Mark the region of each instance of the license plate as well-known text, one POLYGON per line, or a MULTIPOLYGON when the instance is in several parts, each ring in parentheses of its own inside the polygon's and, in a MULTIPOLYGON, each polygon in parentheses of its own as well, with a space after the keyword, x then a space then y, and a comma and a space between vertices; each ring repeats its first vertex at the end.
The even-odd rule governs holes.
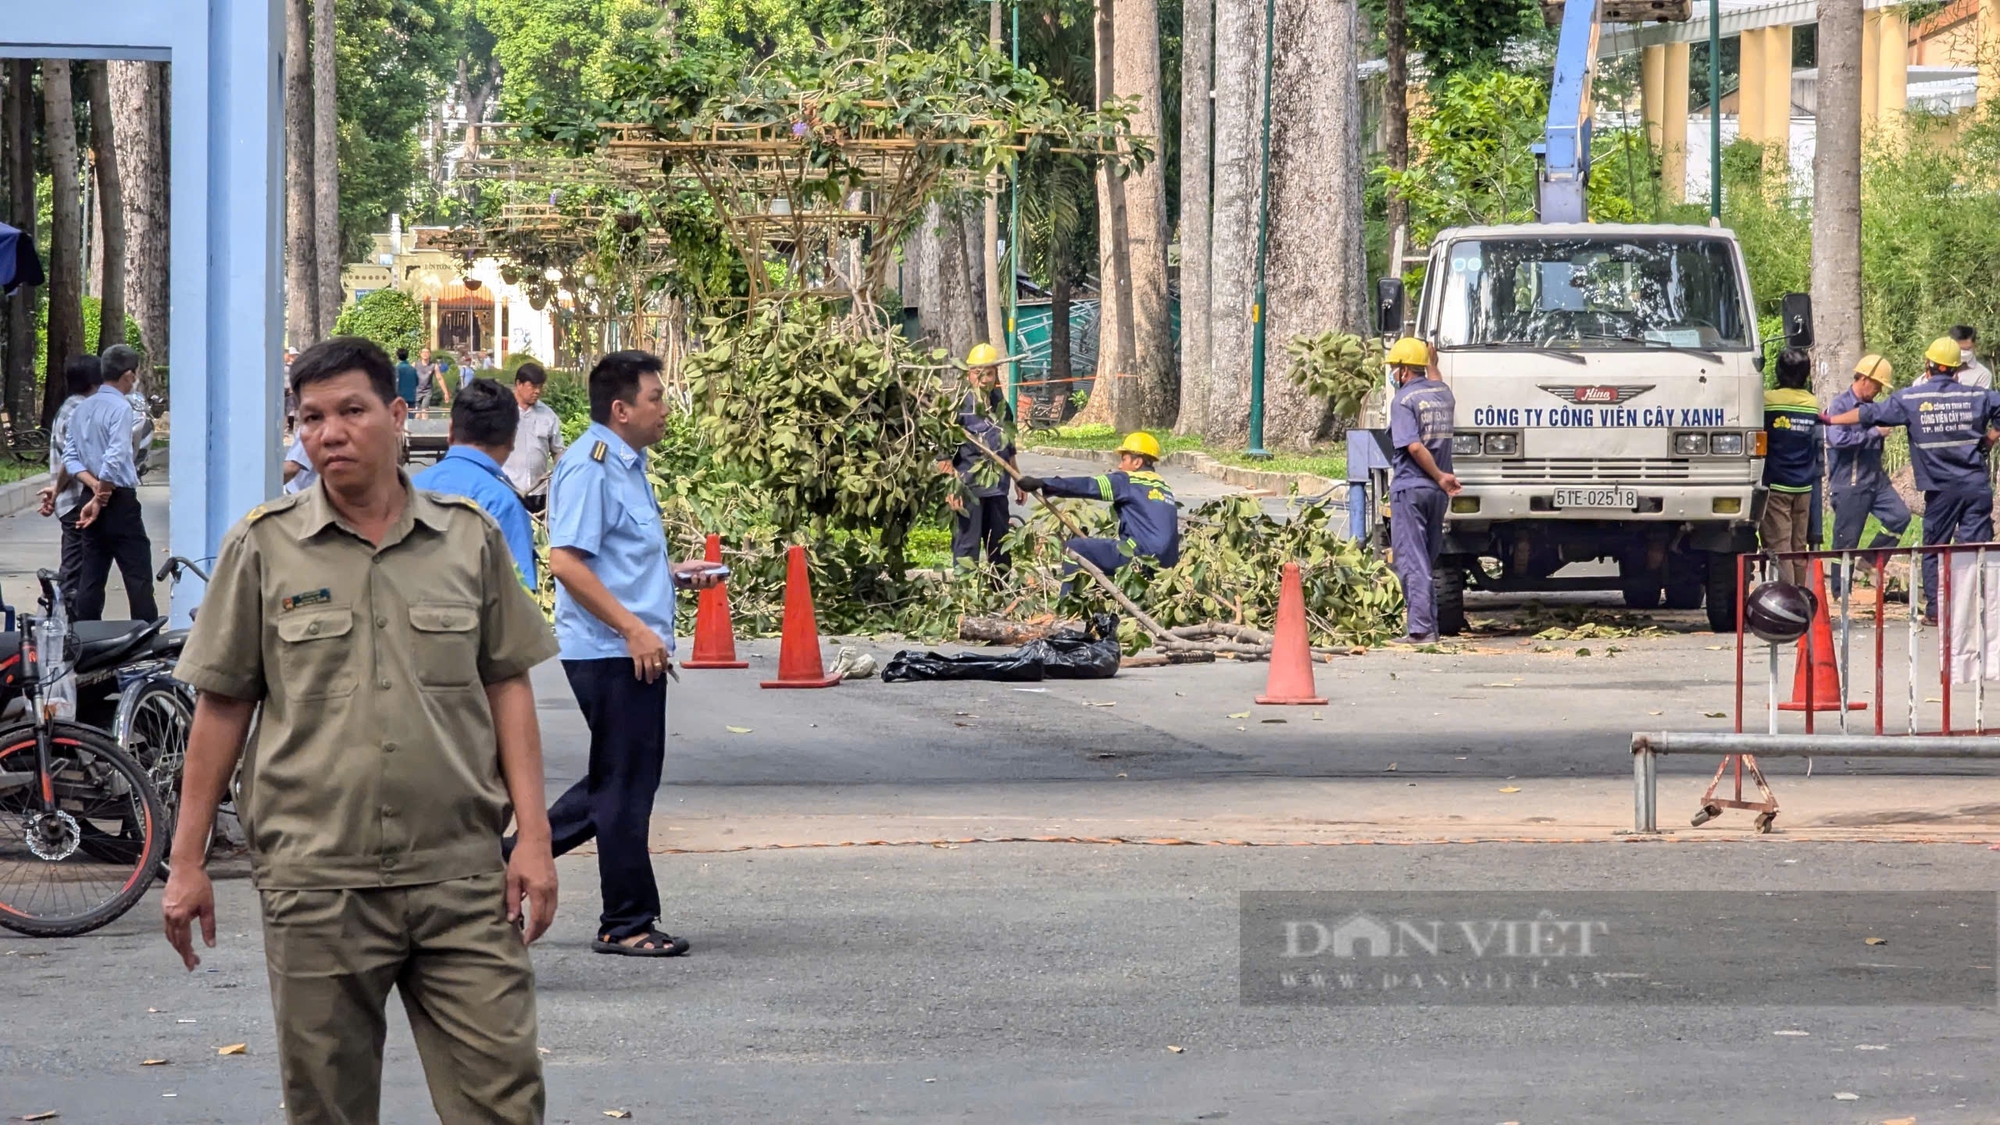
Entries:
POLYGON ((1638 505, 1636 490, 1627 488, 1571 488, 1554 490, 1553 505, 1559 509, 1582 509, 1586 508, 1632 510, 1638 505))

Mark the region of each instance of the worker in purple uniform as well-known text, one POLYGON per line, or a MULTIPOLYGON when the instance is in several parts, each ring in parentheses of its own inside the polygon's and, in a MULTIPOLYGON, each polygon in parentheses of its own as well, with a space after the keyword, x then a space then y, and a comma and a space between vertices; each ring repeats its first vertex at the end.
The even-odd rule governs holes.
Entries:
POLYGON ((1392 566, 1402 584, 1407 608, 1407 632, 1397 643, 1434 644, 1439 634, 1432 573, 1442 547, 1444 519, 1449 498, 1462 490, 1451 470, 1455 399, 1449 387, 1431 376, 1432 350, 1424 341, 1406 336, 1390 348, 1385 359, 1398 386, 1389 410, 1392 447, 1391 514, 1392 566))

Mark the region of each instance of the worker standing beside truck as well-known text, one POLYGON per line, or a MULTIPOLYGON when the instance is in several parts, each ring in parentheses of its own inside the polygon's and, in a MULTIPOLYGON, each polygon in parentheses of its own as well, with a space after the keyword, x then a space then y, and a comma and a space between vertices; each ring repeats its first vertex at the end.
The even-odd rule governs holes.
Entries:
MULTIPOLYGON (((1958 383, 1957 376, 1964 364, 1958 342, 1946 336, 1933 342, 1925 351, 1926 379, 1892 393, 1887 399, 1821 418, 1830 425, 1906 426, 1909 430, 1912 465, 1917 486, 1924 491, 1923 545, 1986 542, 1992 538, 1993 491, 1985 452, 2000 436, 2000 392, 1958 383)), ((1923 559, 1923 611, 1927 625, 1937 622, 1938 555, 1928 552, 1923 559)))
POLYGON ((1448 498, 1462 490, 1452 471, 1452 445, 1456 401, 1450 388, 1432 376, 1433 352, 1428 343, 1406 336, 1390 348, 1385 359, 1398 386, 1390 407, 1391 462, 1391 564, 1402 585, 1406 602, 1407 630, 1400 643, 1435 643, 1439 633, 1432 574, 1443 545, 1443 528, 1448 498))
MULTIPOLYGON (((1777 356, 1776 386, 1764 394, 1764 421, 1768 446, 1763 482, 1768 492, 1759 531, 1764 549, 1773 553, 1809 550, 1814 487, 1821 474, 1820 406, 1809 388, 1811 358, 1800 348, 1786 348, 1777 356)), ((1790 582, 1803 585, 1810 579, 1803 560, 1787 560, 1783 566, 1790 582)))
MULTIPOLYGON (((1857 425, 1826 427, 1825 436, 1830 453, 1830 496, 1834 513, 1833 550, 1860 548, 1867 520, 1872 514, 1882 527, 1863 548, 1871 550, 1897 546, 1910 521, 1912 514, 1892 485, 1882 462, 1886 428, 1857 425)), ((1851 387, 1834 398, 1828 409, 1829 415, 1840 415, 1876 400, 1893 379, 1893 366, 1881 355, 1869 354, 1858 363, 1851 387)), ((1842 576, 1836 573, 1834 589, 1838 593, 1842 576)))

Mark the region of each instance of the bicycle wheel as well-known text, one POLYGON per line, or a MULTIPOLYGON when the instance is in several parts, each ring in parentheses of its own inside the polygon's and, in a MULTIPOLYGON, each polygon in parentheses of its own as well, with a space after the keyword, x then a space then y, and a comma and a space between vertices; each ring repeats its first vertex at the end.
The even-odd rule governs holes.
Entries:
POLYGON ((127 722, 119 733, 122 746, 148 774, 164 808, 168 839, 177 820, 183 773, 193 715, 193 704, 185 689, 168 677, 155 677, 147 681, 134 700, 127 722))
POLYGON ((76 724, 58 721, 50 732, 50 770, 45 780, 36 766, 36 727, 22 724, 0 731, 0 925, 32 936, 73 936, 101 927, 122 915, 145 894, 166 847, 165 816, 148 775, 107 734, 76 724), (56 810, 43 812, 44 783, 55 797, 56 810))

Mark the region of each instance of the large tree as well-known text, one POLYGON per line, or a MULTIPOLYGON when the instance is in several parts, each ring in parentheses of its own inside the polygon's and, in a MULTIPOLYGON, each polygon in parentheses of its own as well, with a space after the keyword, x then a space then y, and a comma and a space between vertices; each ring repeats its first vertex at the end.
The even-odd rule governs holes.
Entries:
POLYGON ((286 335, 292 346, 302 348, 318 337, 318 279, 314 249, 316 237, 312 97, 308 0, 285 0, 285 43, 283 59, 283 85, 286 169, 286 237, 285 241, 286 335))
POLYGON ((315 0, 313 19, 313 126, 312 137, 315 190, 313 231, 316 298, 315 340, 330 336, 342 304, 341 266, 344 259, 340 223, 341 178, 338 143, 337 22, 334 0, 315 0))
MULTIPOLYGON (((1384 0, 1383 22, 1385 69, 1383 131, 1386 166, 1393 172, 1402 172, 1407 168, 1409 155, 1408 132, 1408 29, 1405 0, 1384 0)), ((1387 191, 1386 210, 1388 227, 1392 233, 1408 224, 1408 206, 1401 193, 1392 185, 1387 191)), ((1386 273, 1401 274, 1401 262, 1390 262, 1386 273)))
POLYGON ((1367 311, 1361 144, 1363 114, 1358 86, 1357 14, 1354 0, 1278 0, 1276 69, 1272 89, 1271 181, 1264 437, 1267 447, 1301 448, 1317 437, 1325 407, 1288 376, 1292 360, 1284 344, 1298 334, 1364 331, 1367 311))
POLYGON ((1814 350, 1816 392, 1829 399, 1848 383, 1848 373, 1862 355, 1861 248, 1861 56, 1863 41, 1863 0, 1822 0, 1819 6, 1817 49, 1819 79, 1813 198, 1811 284, 1817 340, 1814 350))
MULTIPOLYGON (((32 241, 37 233, 35 157, 36 139, 40 133, 34 86, 35 63, 30 60, 5 60, 6 78, 5 100, 0 100, 0 128, 4 128, 4 184, 7 202, 7 220, 32 241)), ((0 407, 19 419, 37 415, 35 367, 38 330, 36 312, 39 289, 22 285, 6 300, 8 346, 5 375, 5 397, 0 407)))
POLYGON ((91 350, 84 334, 81 305, 83 275, 81 186, 79 180, 79 151, 73 105, 71 62, 66 59, 43 60, 44 139, 51 173, 52 201, 51 244, 49 270, 48 346, 41 420, 43 427, 50 425, 64 395, 62 367, 71 356, 91 350))
POLYGON ((1214 440, 1240 442, 1247 436, 1251 334, 1259 194, 1258 171, 1263 17, 1259 0, 1215 0, 1214 198, 1211 255, 1211 302, 1212 372, 1204 435, 1214 440))
POLYGON ((1179 410, 1175 428, 1182 433, 1200 434, 1206 426, 1211 370, 1211 267, 1212 147, 1213 25, 1215 0, 1184 0, 1182 10, 1182 74, 1179 220, 1181 313, 1179 410))
MULTIPOLYGON (((1120 310, 1129 317, 1130 352, 1125 377, 1112 386, 1113 423, 1122 430, 1171 426, 1178 409, 1177 365, 1172 342, 1167 271, 1169 238, 1165 162, 1157 159, 1126 178, 1122 186, 1125 248, 1119 254, 1130 305, 1120 310)), ((1158 5, 1155 0, 1115 0, 1114 10, 1113 85, 1118 97, 1137 99, 1132 125, 1135 134, 1159 139, 1163 125, 1158 5)))
POLYGON ((167 63, 116 61, 109 63, 109 85, 123 201, 126 244, 133 251, 127 255, 124 297, 130 316, 138 323, 151 363, 168 363, 169 299, 168 150, 166 140, 167 63))
POLYGON ((102 261, 100 327, 95 349, 100 353, 113 344, 125 343, 127 244, 124 201, 107 62, 86 63, 91 111, 91 138, 98 185, 98 209, 101 234, 100 255, 102 261))

